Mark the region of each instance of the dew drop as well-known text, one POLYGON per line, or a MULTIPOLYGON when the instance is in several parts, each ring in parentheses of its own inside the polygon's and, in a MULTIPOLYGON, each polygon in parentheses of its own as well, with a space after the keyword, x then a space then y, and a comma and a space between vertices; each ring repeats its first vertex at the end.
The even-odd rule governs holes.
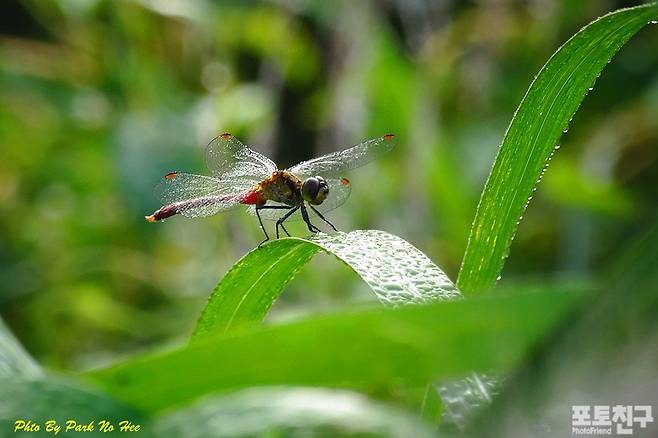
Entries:
POLYGON ((498 281, 500 281, 502 277, 500 274, 496 279, 498 281))
POLYGON ((650 24, 658 24, 658 20, 653 20, 648 23, 650 24))
MULTIPOLYGON (((554 149, 556 150, 560 149, 561 145, 557 144, 554 149)), ((563 131, 566 132, 567 132, 567 130, 563 131)))

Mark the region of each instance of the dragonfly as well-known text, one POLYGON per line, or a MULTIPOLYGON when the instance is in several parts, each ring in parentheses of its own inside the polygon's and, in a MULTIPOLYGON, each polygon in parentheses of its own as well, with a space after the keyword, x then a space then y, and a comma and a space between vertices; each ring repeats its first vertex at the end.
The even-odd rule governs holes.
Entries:
POLYGON ((396 143, 396 136, 390 134, 364 141, 349 148, 301 162, 281 171, 273 161, 243 144, 234 135, 224 133, 210 141, 205 150, 205 159, 210 176, 175 171, 166 174, 154 190, 165 205, 144 218, 150 222, 161 221, 178 214, 194 218, 214 215, 244 205, 248 206, 248 211, 257 217, 265 238, 258 246, 270 240, 262 219, 276 220, 276 239, 280 237, 279 229, 291 237, 284 224, 298 210, 311 233, 322 231, 310 221, 309 209, 336 232, 336 227, 323 215, 345 203, 351 192, 351 185, 348 179, 342 176, 343 172, 362 166, 376 159, 393 148, 396 143))

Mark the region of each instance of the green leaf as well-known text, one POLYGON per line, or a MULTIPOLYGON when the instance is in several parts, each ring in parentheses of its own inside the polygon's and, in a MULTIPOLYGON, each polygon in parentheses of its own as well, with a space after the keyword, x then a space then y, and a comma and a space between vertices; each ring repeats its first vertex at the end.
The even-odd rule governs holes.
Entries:
POLYGON ((464 375, 475 369, 496 372, 509 371, 581 295, 565 293, 550 293, 491 297, 341 314, 286 325, 231 332, 201 339, 192 345, 175 351, 134 359, 111 368, 89 372, 85 376, 125 402, 147 411, 157 411, 192 400, 209 393, 224 392, 252 386, 275 385, 323 386, 350 388, 389 397, 399 385, 424 386, 427 382, 464 375))
POLYGON ((381 302, 392 306, 411 303, 420 303, 459 297, 459 292, 445 274, 421 252, 403 239, 378 230, 360 230, 348 233, 324 234, 305 239, 291 238, 276 240, 250 252, 234 265, 216 287, 198 322, 192 339, 196 339, 211 332, 224 332, 233 327, 246 323, 261 321, 284 287, 305 264, 320 250, 330 253, 349 266, 368 284, 381 302))
POLYGON ((476 292, 484 290, 492 286, 500 274, 522 214, 528 203, 534 187, 544 171, 561 135, 596 79, 615 53, 637 32, 650 21, 658 18, 658 7, 654 4, 619 10, 602 17, 583 28, 566 43, 553 55, 535 78, 518 108, 506 133, 479 203, 461 268, 457 284, 462 292, 476 292))
POLYGON ((156 421, 155 430, 157 436, 197 438, 218 437, 315 436, 434 437, 434 433, 429 426, 408 412, 369 399, 358 393, 316 388, 300 388, 279 387, 275 388, 253 388, 224 396, 206 399, 194 405, 164 416, 156 421))

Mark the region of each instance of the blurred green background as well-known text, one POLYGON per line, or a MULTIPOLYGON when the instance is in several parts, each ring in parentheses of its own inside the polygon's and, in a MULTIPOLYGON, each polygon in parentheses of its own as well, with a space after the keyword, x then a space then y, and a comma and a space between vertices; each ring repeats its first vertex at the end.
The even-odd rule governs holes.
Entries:
MULTIPOLYGON (((341 230, 378 228, 405 238, 427 254, 455 280, 479 196, 508 123, 531 80, 552 53, 582 26, 610 10, 642 3, 615 1, 407 1, 333 2, 292 0, 229 2, 194 0, 36 0, 3 2, 0 17, 0 313, 29 352, 46 365, 64 370, 85 368, 162 343, 187 338, 212 288, 227 269, 262 238, 255 218, 240 210, 204 219, 177 218, 151 225, 142 218, 160 206, 151 189, 162 175, 175 169, 204 174, 203 146, 219 132, 229 131, 283 167, 389 132, 399 135, 399 146, 384 159, 348 174, 354 185, 350 201, 330 215, 341 230)), ((600 275, 624 240, 655 220, 658 173, 658 32, 650 26, 633 39, 607 67, 574 119, 520 226, 502 283, 588 282, 600 275)), ((328 256, 317 256, 290 286, 267 319, 279 321, 364 303, 373 299, 354 273, 328 256)), ((290 227, 305 236, 300 225, 290 227)))

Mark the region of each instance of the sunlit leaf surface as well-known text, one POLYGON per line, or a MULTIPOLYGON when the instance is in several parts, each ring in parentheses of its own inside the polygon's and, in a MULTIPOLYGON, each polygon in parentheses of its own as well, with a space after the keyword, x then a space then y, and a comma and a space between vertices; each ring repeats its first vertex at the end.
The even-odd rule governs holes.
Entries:
POLYGON ((252 251, 235 264, 217 286, 201 316, 194 334, 195 338, 213 331, 222 332, 239 323, 261 321, 286 284, 310 259, 317 252, 323 250, 335 256, 353 269, 370 287, 382 303, 393 306, 412 303, 422 303, 460 297, 459 292, 443 272, 425 255, 403 239, 381 231, 373 230, 364 230, 332 235, 321 234, 308 239, 291 238, 274 241, 252 251))

